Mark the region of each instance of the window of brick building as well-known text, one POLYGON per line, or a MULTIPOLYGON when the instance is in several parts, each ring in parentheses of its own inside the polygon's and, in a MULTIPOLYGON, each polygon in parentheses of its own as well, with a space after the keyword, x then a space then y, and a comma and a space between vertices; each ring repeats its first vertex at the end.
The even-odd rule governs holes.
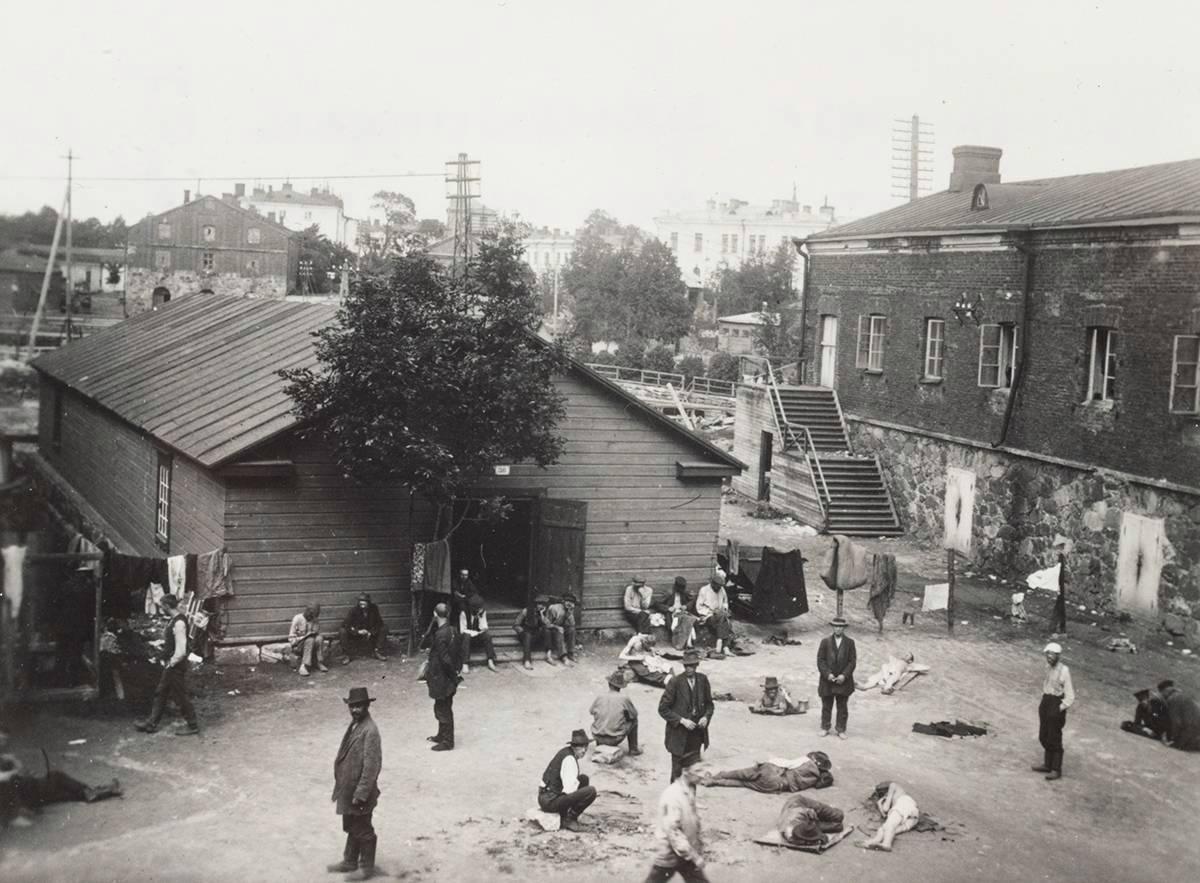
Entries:
POLYGON ((1177 335, 1174 339, 1170 396, 1170 413, 1195 414, 1200 413, 1200 335, 1177 335))
POLYGON ((943 380, 944 358, 944 335, 945 321, 940 319, 926 319, 924 371, 924 380, 943 380))
POLYGON ((155 266, 160 269, 169 269, 171 265, 171 255, 169 251, 164 251, 160 250, 155 252, 155 266))
POLYGON ((735 254, 738 253, 738 235, 733 233, 730 237, 730 251, 735 254))
POLYGON ((672 232, 670 235, 670 247, 673 252, 678 252, 679 236, 678 232, 672 232))
POLYGON ((694 236, 694 252, 701 252, 703 249, 703 233, 695 233, 694 236))
POLYGON ((1088 387, 1086 401, 1109 401, 1115 397, 1115 383, 1117 362, 1116 355, 1118 333, 1114 329, 1102 327, 1088 328, 1089 360, 1088 387))
POLYGON ((202 234, 204 242, 215 242, 216 238, 216 230, 215 226, 209 225, 202 226, 202 234))
POLYGON ((261 229, 254 227, 247 230, 247 240, 249 244, 259 244, 261 241, 261 229))
POLYGON ((859 315, 857 348, 856 357, 856 368, 864 369, 870 372, 883 372, 883 343, 886 317, 879 314, 859 315))
POLYGON ((158 225, 157 235, 160 240, 166 240, 171 238, 171 223, 163 222, 158 225))
POLYGON ((159 452, 157 460, 157 495, 155 537, 156 543, 164 550, 169 550, 170 532, 170 508, 172 469, 172 458, 168 453, 159 452))
POLYGON ((214 254, 211 252, 204 252, 202 255, 202 269, 206 271, 212 271, 214 267, 214 254))
POLYGON ((1012 322, 1002 324, 986 324, 980 326, 980 339, 978 377, 978 386, 988 388, 1007 389, 1011 388, 1015 368, 1018 349, 1018 330, 1012 322))
POLYGON ((728 234, 721 234, 721 253, 724 254, 728 253, 729 247, 729 238, 728 234))

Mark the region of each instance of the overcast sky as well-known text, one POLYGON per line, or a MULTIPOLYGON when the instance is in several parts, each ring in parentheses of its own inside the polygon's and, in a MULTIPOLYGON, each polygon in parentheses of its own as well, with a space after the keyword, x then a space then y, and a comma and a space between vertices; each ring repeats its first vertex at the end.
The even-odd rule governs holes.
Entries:
POLYGON ((299 188, 328 183, 345 198, 350 215, 364 215, 374 189, 397 189, 415 198, 420 216, 445 217, 442 178, 337 180, 335 176, 444 171, 444 162, 462 150, 482 161, 484 203, 537 224, 574 228, 593 207, 650 228, 657 212, 697 206, 714 195, 760 202, 789 195, 794 184, 802 203, 830 201, 844 218, 891 207, 891 120, 917 113, 935 127, 934 189, 945 189, 954 144, 973 143, 1003 147, 1001 173, 1005 181, 1119 168, 1200 156, 1200 6, 1193 2, 856 2, 542 2, 344 2, 130 4, 85 2, 12 4, 4 16, 0 212, 19 212, 61 202, 62 182, 17 177, 63 175, 68 144, 78 153, 75 215, 135 218, 179 204, 184 187, 216 193, 233 188, 228 176, 277 184, 288 175, 299 188), (100 182, 95 176, 186 177, 188 182, 100 182))

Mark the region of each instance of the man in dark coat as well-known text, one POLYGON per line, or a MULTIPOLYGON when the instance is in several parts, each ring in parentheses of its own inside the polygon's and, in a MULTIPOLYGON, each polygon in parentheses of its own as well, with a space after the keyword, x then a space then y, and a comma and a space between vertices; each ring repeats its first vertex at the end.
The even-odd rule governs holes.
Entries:
POLYGON ((438 751, 453 750, 455 739, 453 709, 453 698, 457 689, 460 669, 459 652, 460 643, 457 632, 449 622, 449 611, 446 603, 438 603, 434 609, 436 628, 429 651, 426 675, 426 682, 429 696, 434 700, 434 714, 438 724, 437 734, 427 739, 434 743, 431 750, 438 751))
POLYGON ((1167 716, 1166 721, 1165 744, 1183 751, 1200 751, 1200 704, 1179 690, 1170 679, 1158 683, 1158 691, 1165 701, 1167 716))
POLYGON ((334 765, 335 780, 331 800, 335 802, 335 811, 342 816, 346 840, 342 862, 326 867, 332 873, 354 872, 347 880, 366 880, 374 876, 377 837, 371 821, 380 792, 377 783, 382 763, 381 741, 378 729, 369 712, 370 703, 375 701, 364 687, 354 687, 344 701, 348 707, 352 720, 342 740, 334 765))
POLYGON ((854 673, 856 665, 856 649, 854 640, 845 636, 847 621, 839 616, 832 621, 833 635, 821 640, 817 657, 819 675, 818 694, 822 702, 821 721, 821 736, 828 736, 830 731, 831 714, 835 700, 837 705, 836 731, 839 738, 845 738, 848 718, 848 699, 855 690, 854 673))
POLYGON ((693 649, 685 652, 683 659, 684 674, 671 679, 667 684, 659 703, 659 714, 666 721, 665 745, 672 758, 671 781, 675 781, 681 774, 683 769, 699 761, 702 749, 709 746, 708 728, 715 710, 710 685, 706 676, 698 672, 700 657, 698 652, 693 649))
POLYGON ((1120 726, 1122 730, 1157 740, 1161 740, 1166 732, 1167 724, 1167 708, 1165 700, 1156 690, 1143 689, 1133 693, 1138 702, 1133 721, 1123 721, 1120 726))
POLYGON ((376 659, 383 661, 387 658, 383 651, 386 649, 386 630, 378 606, 373 603, 368 594, 363 593, 358 596, 356 604, 350 609, 340 628, 339 637, 342 655, 341 661, 343 665, 348 664, 352 656, 360 652, 370 651, 376 659))

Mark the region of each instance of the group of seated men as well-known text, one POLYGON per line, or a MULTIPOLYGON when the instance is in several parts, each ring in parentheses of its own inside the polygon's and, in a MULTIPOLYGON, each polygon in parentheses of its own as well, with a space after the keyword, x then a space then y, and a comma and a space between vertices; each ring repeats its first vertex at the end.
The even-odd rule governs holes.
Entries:
MULTIPOLYGON (((366 593, 361 593, 344 618, 338 632, 342 665, 348 664, 353 656, 369 654, 382 661, 386 660, 386 629, 378 607, 366 593)), ((295 656, 299 661, 298 673, 306 678, 314 668, 324 673, 328 671, 324 658, 324 642, 320 622, 321 604, 311 604, 294 617, 289 630, 288 641, 295 656)))
POLYGON ((1200 704, 1177 688, 1172 679, 1159 682, 1156 688, 1139 690, 1134 694, 1138 702, 1133 721, 1124 721, 1120 727, 1125 731, 1162 741, 1165 745, 1184 751, 1200 751, 1200 704))
POLYGON ((675 577, 670 600, 656 596, 654 589, 640 576, 634 576, 624 590, 622 613, 638 634, 655 634, 656 630, 668 637, 677 650, 692 646, 696 638, 697 627, 709 633, 714 643, 714 648, 710 655, 724 656, 727 651, 739 655, 750 653, 742 647, 733 628, 728 593, 723 575, 717 574, 692 598, 688 592, 686 578, 675 577))

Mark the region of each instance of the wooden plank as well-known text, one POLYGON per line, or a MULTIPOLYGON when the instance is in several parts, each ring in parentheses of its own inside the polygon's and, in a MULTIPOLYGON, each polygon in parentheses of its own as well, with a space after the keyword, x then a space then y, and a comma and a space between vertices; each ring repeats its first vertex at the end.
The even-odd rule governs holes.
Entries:
MULTIPOLYGON (((267 595, 293 592, 318 594, 329 589, 330 585, 327 579, 318 577, 310 571, 310 578, 279 581, 270 581, 258 579, 235 579, 237 598, 248 597, 252 595, 267 595)), ((344 577, 339 580, 338 587, 352 587, 354 592, 369 592, 398 591, 398 585, 406 590, 409 578, 409 573, 364 577, 344 577)))

